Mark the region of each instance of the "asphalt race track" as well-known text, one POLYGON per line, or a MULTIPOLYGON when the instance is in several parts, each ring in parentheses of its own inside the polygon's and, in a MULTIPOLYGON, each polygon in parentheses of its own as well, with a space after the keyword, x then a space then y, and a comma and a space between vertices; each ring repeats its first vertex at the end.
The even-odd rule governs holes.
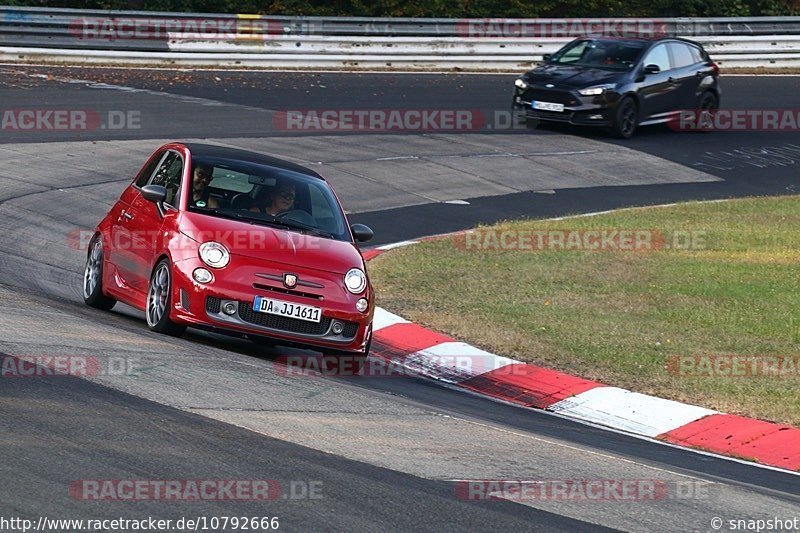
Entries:
MULTIPOLYGON (((0 517, 97 518, 280 517, 280 528, 288 531, 347 530, 449 530, 578 531, 607 528, 634 531, 707 531, 713 519, 800 517, 800 478, 796 475, 646 441, 472 396, 414 377, 333 379, 289 377, 275 358, 297 350, 193 331, 178 340, 149 333, 140 313, 120 305, 108 314, 84 307, 79 292, 84 255, 79 236, 102 217, 147 155, 164 140, 198 139, 273 153, 314 167, 331 180, 353 220, 373 226, 378 244, 471 227, 475 223, 522 216, 550 216, 680 200, 797 193, 800 137, 797 132, 677 133, 661 127, 643 128, 631 141, 619 142, 597 132, 566 128, 508 129, 499 127, 508 104, 512 75, 452 75, 135 71, 2 66, 3 109, 77 110, 96 118, 91 129, 0 130, 0 277, 0 353, 9 356, 84 356, 130 363, 137 371, 89 377, 0 378, 0 517), (694 490, 689 496, 625 502, 463 500, 456 495, 459 479, 556 480, 653 480, 694 490), (284 490, 272 501, 86 501, 69 492, 76 480, 272 480, 284 490), (478 110, 487 120, 470 132, 287 131, 281 117, 289 110, 478 110), (314 486, 319 497, 306 497, 291 488, 314 486)), ((723 108, 791 108, 795 104, 797 77, 732 77, 723 79, 723 108)))

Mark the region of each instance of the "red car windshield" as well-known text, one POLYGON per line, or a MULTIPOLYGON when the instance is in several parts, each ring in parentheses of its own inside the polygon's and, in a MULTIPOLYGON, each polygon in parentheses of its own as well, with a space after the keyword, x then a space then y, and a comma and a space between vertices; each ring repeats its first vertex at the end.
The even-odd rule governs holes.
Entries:
POLYGON ((325 237, 348 241, 351 237, 341 209, 327 182, 319 178, 282 168, 246 162, 215 158, 194 158, 192 167, 190 195, 187 202, 189 210, 211 216, 234 218, 267 225, 282 226, 289 230, 306 231, 325 237))

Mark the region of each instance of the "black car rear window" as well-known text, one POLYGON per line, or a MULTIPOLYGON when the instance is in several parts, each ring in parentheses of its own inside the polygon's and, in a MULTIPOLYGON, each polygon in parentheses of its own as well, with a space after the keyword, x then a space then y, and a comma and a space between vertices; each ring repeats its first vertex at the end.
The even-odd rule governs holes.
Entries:
POLYGON ((693 57, 694 63, 699 63, 707 61, 707 58, 703 51, 697 47, 689 45, 690 52, 691 52, 693 57))
POLYGON ((549 62, 557 64, 565 64, 613 70, 628 70, 633 67, 641 56, 645 43, 632 40, 593 40, 589 39, 574 41, 568 44, 553 55, 549 62))
POLYGON ((682 43, 674 42, 669 44, 673 57, 674 68, 679 68, 693 65, 698 62, 693 55, 689 46, 682 43))

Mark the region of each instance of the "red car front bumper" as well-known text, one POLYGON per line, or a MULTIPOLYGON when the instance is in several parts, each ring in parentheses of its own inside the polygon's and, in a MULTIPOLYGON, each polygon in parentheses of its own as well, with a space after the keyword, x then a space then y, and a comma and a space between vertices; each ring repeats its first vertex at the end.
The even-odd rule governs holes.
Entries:
POLYGON ((374 297, 370 285, 363 294, 356 295, 349 293, 344 287, 341 275, 329 273, 232 256, 231 263, 223 269, 211 270, 215 278, 211 283, 201 284, 195 281, 192 274, 196 268, 207 268, 199 258, 189 258, 173 262, 173 288, 170 320, 181 324, 268 337, 294 344, 300 344, 322 351, 329 350, 363 352, 368 342, 374 311, 374 297), (322 308, 322 318, 319 323, 255 312, 252 305, 257 295, 298 304, 322 308), (279 275, 288 270, 296 274, 303 280, 313 280, 314 285, 325 285, 322 289, 289 290, 280 283, 266 277, 279 275), (361 298, 367 298, 370 306, 363 313, 356 310, 356 301, 361 298), (237 308, 233 314, 225 313, 224 308, 229 301, 237 308), (335 320, 341 322, 342 332, 338 334, 333 333, 335 320))

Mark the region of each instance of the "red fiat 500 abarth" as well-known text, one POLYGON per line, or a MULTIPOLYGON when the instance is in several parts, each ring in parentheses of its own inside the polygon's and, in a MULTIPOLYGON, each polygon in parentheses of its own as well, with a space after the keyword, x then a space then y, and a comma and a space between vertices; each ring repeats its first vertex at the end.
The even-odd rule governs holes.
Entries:
POLYGON ((83 287, 84 302, 93 307, 109 310, 118 300, 145 311, 150 330, 178 336, 189 326, 268 337, 284 344, 300 344, 328 353, 369 354, 375 294, 366 273, 365 262, 355 242, 370 240, 373 231, 362 225, 349 225, 335 193, 322 176, 299 165, 253 152, 201 144, 171 143, 163 146, 153 154, 96 229, 88 250, 83 287))

